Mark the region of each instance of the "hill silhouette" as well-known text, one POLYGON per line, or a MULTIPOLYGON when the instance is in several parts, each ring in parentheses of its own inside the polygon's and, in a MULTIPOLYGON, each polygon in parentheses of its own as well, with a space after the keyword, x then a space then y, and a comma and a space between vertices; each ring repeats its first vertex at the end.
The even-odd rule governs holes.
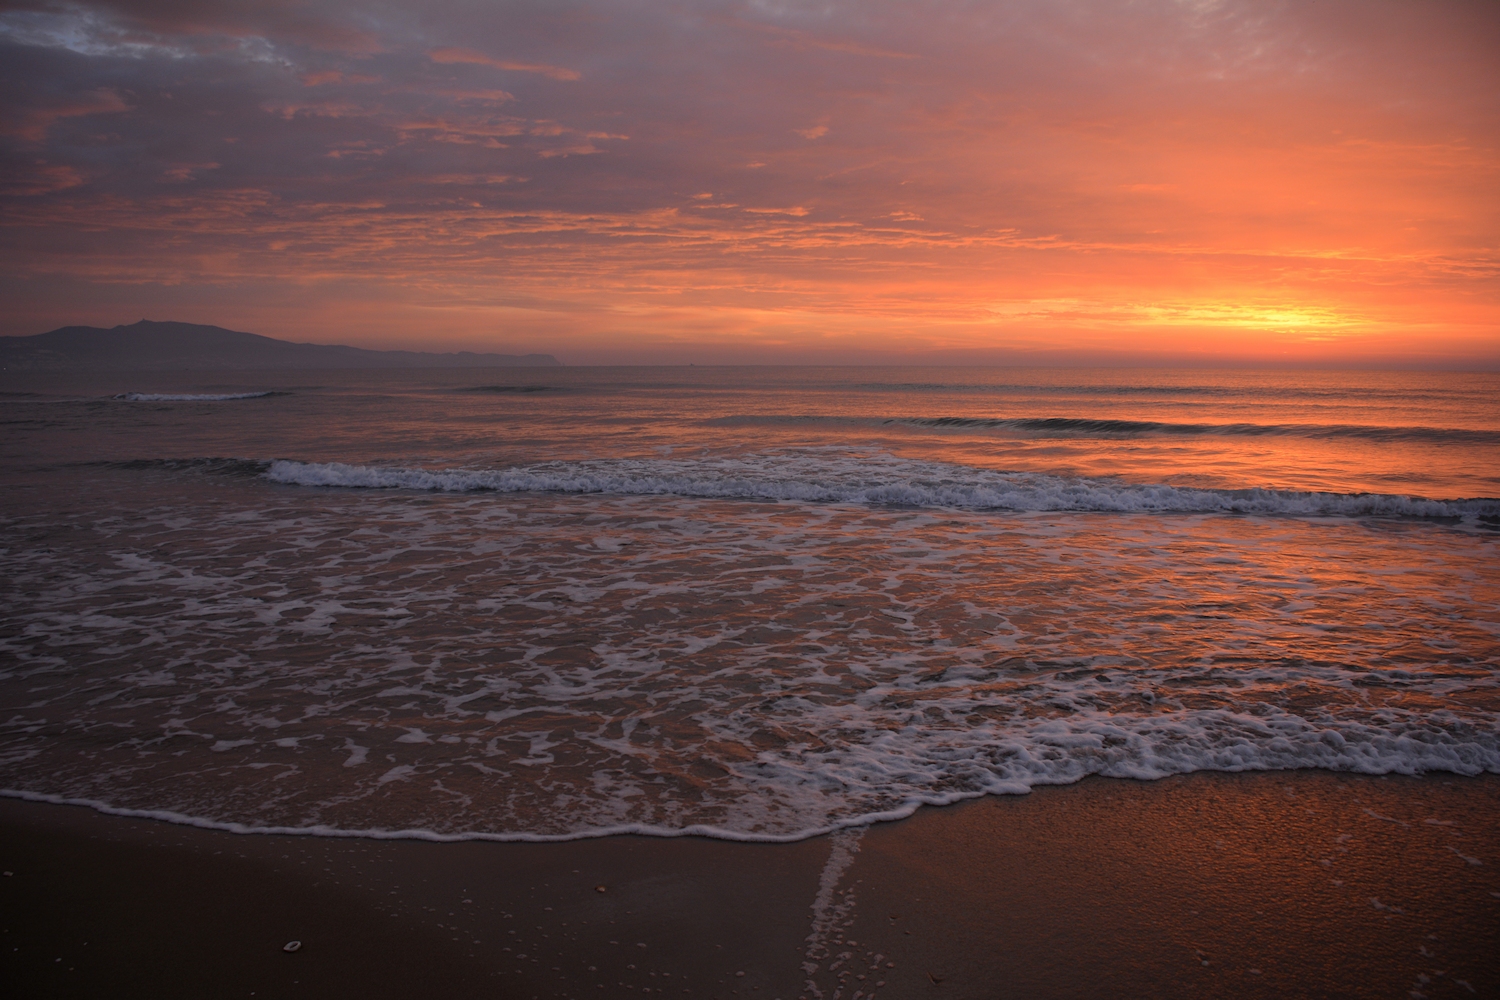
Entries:
POLYGON ((347 346, 295 343, 209 325, 145 321, 109 329, 72 325, 32 336, 0 337, 0 367, 12 370, 110 369, 115 370, 404 368, 554 366, 561 364, 549 354, 514 355, 467 352, 446 353, 370 350, 347 346))

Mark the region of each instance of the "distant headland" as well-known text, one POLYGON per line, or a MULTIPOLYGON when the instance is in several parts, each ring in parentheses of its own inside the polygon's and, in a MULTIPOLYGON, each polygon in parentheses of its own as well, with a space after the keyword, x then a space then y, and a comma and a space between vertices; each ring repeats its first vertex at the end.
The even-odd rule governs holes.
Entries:
POLYGON ((144 320, 108 329, 74 325, 31 336, 0 337, 0 367, 12 370, 61 370, 84 369, 135 370, 353 369, 525 367, 561 365, 556 358, 548 354, 515 355, 471 352, 441 353, 364 349, 347 346, 295 343, 209 325, 144 320))

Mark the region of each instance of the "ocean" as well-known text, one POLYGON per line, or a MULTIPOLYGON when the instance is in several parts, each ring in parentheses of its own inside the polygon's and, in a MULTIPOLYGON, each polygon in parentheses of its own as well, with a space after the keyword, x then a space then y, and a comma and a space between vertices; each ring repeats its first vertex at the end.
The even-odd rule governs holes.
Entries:
POLYGON ((921 807, 1102 775, 1143 780, 1198 770, 1325 769, 1367 773, 1500 772, 1500 374, 956 368, 581 368, 443 371, 3 374, 0 509, 0 783, 4 794, 233 830, 543 841, 633 832, 782 842, 910 814, 921 807))

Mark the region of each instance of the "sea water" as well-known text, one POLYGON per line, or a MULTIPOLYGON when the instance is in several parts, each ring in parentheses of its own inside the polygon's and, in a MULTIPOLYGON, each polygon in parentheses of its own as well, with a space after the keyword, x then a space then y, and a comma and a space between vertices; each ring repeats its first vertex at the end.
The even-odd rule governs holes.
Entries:
POLYGON ((1500 375, 937 368, 560 368, 473 371, 3 375, 0 507, 0 785, 5 793, 231 828, 357 835, 553 839, 631 831, 777 841, 906 814, 921 806, 1103 775, 1143 779, 1196 770, 1322 768, 1370 773, 1500 772, 1500 375))

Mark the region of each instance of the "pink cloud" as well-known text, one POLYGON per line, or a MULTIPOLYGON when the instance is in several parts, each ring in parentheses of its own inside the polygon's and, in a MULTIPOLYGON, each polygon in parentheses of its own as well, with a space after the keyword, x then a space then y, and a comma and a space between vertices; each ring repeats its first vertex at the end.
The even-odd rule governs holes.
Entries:
POLYGON ((47 164, 43 161, 19 166, 0 182, 0 194, 11 196, 34 197, 63 191, 80 186, 87 181, 81 170, 72 166, 47 164))
POLYGON ((562 67, 544 64, 494 58, 469 49, 459 48, 439 48, 428 53, 428 57, 434 62, 440 64, 472 64, 483 65, 504 70, 539 74, 557 80, 572 81, 580 79, 580 74, 576 71, 562 67))
POLYGON ((66 98, 58 102, 13 110, 0 119, 0 134, 16 136, 28 144, 39 145, 45 141, 49 129, 59 120, 105 114, 117 114, 129 111, 131 107, 118 92, 111 88, 101 87, 91 91, 66 98))
POLYGON ((805 49, 813 49, 879 58, 907 60, 921 58, 917 54, 899 51, 845 39, 825 39, 797 30, 767 25, 756 25, 758 29, 773 36, 773 44, 805 49))

